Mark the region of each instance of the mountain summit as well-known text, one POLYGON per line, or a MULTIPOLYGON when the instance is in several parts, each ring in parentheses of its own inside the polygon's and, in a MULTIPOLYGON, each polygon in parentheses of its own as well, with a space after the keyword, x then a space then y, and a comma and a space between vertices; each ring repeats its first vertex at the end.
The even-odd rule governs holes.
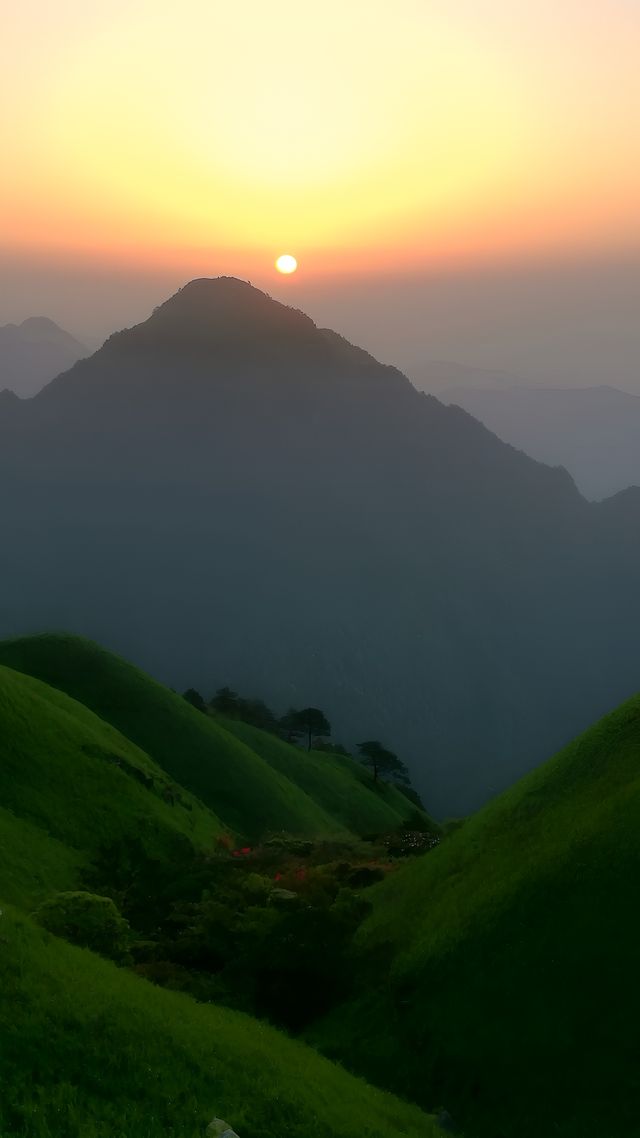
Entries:
POLYGON ((304 334, 313 335, 317 330, 313 320, 298 310, 281 304, 247 282, 237 278, 224 276, 216 278, 201 278, 193 280, 157 308, 147 323, 138 327, 159 334, 221 340, 242 337, 304 334))
POLYGON ((22 397, 31 397, 60 372, 68 368, 86 353, 86 349, 82 344, 47 317, 28 317, 20 324, 13 323, 0 327, 0 389, 9 388, 22 397))
POLYGON ((341 741, 378 738, 406 758, 430 808, 438 814, 465 813, 543 758, 594 716, 630 693, 637 683, 638 598, 640 512, 632 495, 613 508, 586 503, 565 471, 535 462, 499 440, 464 411, 418 392, 401 373, 240 280, 193 280, 139 325, 112 336, 100 350, 58 377, 34 401, 0 407, 0 487, 0 517, 5 543, 0 595, 0 636, 60 627, 103 641, 175 687, 212 689, 224 683, 262 696, 282 711, 292 704, 325 707, 341 741))
POLYGON ((156 309, 145 322, 112 335, 92 358, 59 378, 41 394, 41 405, 60 408, 65 397, 111 403, 119 397, 132 406, 141 398, 162 399, 172 392, 178 398, 198 396, 207 400, 230 385, 250 399, 268 397, 270 401, 289 398, 293 381, 298 392, 319 393, 328 386, 347 389, 359 380, 393 382, 411 390, 408 380, 396 370, 380 363, 332 331, 318 328, 308 315, 281 303, 246 282, 230 277, 194 279, 156 309))

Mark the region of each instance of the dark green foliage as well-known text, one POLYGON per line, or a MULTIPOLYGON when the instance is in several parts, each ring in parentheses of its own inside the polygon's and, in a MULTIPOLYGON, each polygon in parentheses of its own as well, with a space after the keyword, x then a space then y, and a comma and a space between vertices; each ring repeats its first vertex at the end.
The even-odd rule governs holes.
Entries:
POLYGON ((197 710, 205 713, 207 709, 207 706, 201 694, 195 688, 189 688, 183 693, 183 698, 197 710))
POLYGON ((210 701, 209 706, 214 710, 224 715, 231 717, 235 717, 238 713, 240 705, 240 698, 237 693, 227 686, 225 686, 217 690, 214 697, 210 701))
POLYGON ((441 839, 439 834, 422 828, 415 830, 408 829, 399 832, 389 837, 386 844, 388 855, 393 858, 404 858, 424 853, 434 849, 439 844, 441 839))
POLYGON ((279 734, 279 724, 275 715, 261 699, 240 699, 237 717, 244 722, 261 730, 279 734))
POLYGON ((407 783, 409 779, 407 767, 398 757, 395 753, 382 746, 378 740, 370 740, 358 744, 358 749, 362 762, 373 771, 374 781, 378 781, 379 776, 384 776, 400 783, 407 783))
POLYGON ((341 744, 328 742, 323 739, 314 740, 314 750, 318 752, 345 756, 350 758, 350 753, 348 749, 341 744))
MULTIPOLYGON (((155 873, 122 855, 119 860, 118 895, 125 911, 145 937, 134 948, 137 970, 149 979, 265 1017, 292 1030, 298 1030, 331 1007, 348 990, 352 977, 351 944, 355 931, 370 908, 368 902, 352 891, 372 885, 383 873, 369 866, 324 862, 332 848, 280 838, 262 847, 206 858, 194 858, 172 872, 155 873)), ((114 878, 106 857, 101 871, 114 878)))
POLYGON ((38 907, 34 915, 39 924, 52 933, 78 946, 87 948, 117 962, 124 962, 129 958, 130 930, 128 922, 122 917, 112 899, 83 891, 57 893, 38 907))
POLYGON ((315 740, 331 735, 331 726, 325 715, 319 708, 308 707, 301 710, 290 709, 280 721, 281 726, 286 738, 290 741, 302 737, 306 738, 307 750, 311 750, 312 744, 315 740))
POLYGON ((228 687, 223 687, 216 692, 209 705, 211 709, 219 714, 235 720, 240 720, 258 728, 278 735, 281 729, 278 720, 275 715, 263 700, 255 698, 244 698, 228 687))

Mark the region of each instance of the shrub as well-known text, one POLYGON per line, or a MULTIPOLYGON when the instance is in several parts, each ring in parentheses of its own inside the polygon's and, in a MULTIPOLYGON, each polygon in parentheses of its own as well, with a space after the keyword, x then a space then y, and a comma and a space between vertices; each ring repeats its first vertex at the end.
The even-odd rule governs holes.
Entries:
POLYGON ((40 905, 34 914, 39 923, 50 932, 79 946, 88 948, 118 962, 126 962, 129 958, 130 927, 127 921, 122 917, 115 904, 110 898, 82 891, 58 893, 40 905))

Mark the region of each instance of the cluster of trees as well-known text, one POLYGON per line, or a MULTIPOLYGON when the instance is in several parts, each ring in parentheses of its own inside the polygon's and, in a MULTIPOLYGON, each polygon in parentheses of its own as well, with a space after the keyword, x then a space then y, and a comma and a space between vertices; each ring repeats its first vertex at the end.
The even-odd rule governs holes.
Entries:
POLYGON ((363 891, 384 876, 386 846, 370 847, 365 853, 345 842, 311 843, 281 835, 261 846, 243 849, 241 858, 221 839, 216 852, 196 853, 186 841, 177 843, 169 860, 160 860, 149 853, 138 839, 119 839, 102 848, 87 874, 87 885, 97 893, 57 894, 36 913, 42 925, 76 944, 87 946, 130 967, 145 979, 188 993, 202 1002, 215 1002, 264 1018, 291 1031, 298 1031, 329 1010, 352 987, 355 961, 352 947, 355 933, 371 907, 363 891))
MULTIPOLYGON (((208 703, 197 690, 190 688, 184 694, 184 698, 197 709, 205 713, 214 712, 249 724, 277 735, 290 743, 303 742, 308 751, 312 749, 353 757, 349 751, 340 744, 327 742, 331 735, 331 725, 325 713, 319 708, 309 707, 299 710, 291 708, 282 717, 277 717, 261 699, 245 699, 226 685, 218 690, 208 703)), ((417 805, 421 805, 419 797, 411 787, 408 769, 395 753, 382 745, 378 740, 367 740, 357 744, 357 758, 372 771, 374 782, 383 779, 395 782, 417 805)))

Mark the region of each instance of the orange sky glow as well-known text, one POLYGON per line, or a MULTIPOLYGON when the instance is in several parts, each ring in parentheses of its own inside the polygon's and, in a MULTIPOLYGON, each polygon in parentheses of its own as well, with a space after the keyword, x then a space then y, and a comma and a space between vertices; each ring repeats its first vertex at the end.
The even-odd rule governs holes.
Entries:
POLYGON ((2 178, 0 182, 0 245, 11 254, 175 267, 190 272, 230 272, 247 277, 269 268, 283 250, 296 255, 302 273, 316 275, 396 270, 565 252, 638 249, 640 242, 640 15, 630 0, 536 0, 456 0, 324 0, 320 2, 185 0, 179 5, 136 0, 58 0, 25 0, 5 14, 0 55, 2 178))

